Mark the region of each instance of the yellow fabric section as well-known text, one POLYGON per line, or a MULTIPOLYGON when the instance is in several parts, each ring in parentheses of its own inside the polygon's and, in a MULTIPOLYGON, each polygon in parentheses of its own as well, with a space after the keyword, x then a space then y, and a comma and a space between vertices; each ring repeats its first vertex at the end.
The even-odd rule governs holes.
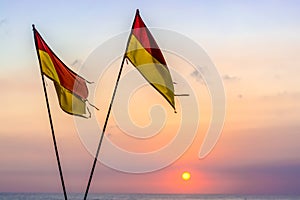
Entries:
POLYGON ((54 82, 60 106, 64 111, 70 114, 79 115, 87 114, 86 113, 86 106, 85 102, 78 97, 72 94, 71 92, 60 85, 58 83, 54 82))
POLYGON ((133 34, 132 34, 129 42, 127 51, 126 56, 139 71, 149 83, 159 91, 167 100, 171 104, 173 108, 175 108, 174 95, 174 88, 172 80, 170 73, 164 65, 163 65, 152 56, 141 44, 133 34))
POLYGON ((50 57, 47 52, 40 50, 39 49, 40 61, 41 59, 42 70, 43 74, 44 74, 48 77, 54 81, 57 81, 55 82, 60 83, 57 73, 50 57))
POLYGON ((40 50, 39 49, 40 59, 41 59, 42 71, 46 76, 53 80, 58 98, 58 99, 61 109, 70 114, 72 114, 82 116, 87 113, 86 112, 86 105, 84 101, 78 97, 72 94, 71 92, 60 85, 60 82, 57 74, 51 59, 47 52, 40 50))

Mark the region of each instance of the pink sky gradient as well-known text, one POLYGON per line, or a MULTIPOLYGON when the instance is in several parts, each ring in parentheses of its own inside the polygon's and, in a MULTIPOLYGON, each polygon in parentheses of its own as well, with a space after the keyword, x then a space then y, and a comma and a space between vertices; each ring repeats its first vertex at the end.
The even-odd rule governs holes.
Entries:
MULTIPOLYGON (((241 193, 268 194, 299 194, 300 180, 300 124, 300 81, 299 76, 300 68, 300 37, 299 4, 295 1, 262 1, 227 3, 214 1, 197 3, 190 1, 183 3, 160 2, 156 1, 149 3, 134 3, 126 1, 116 3, 108 2, 104 9, 100 2, 87 1, 70 5, 53 1, 45 4, 50 10, 57 9, 56 16, 48 10, 41 11, 42 4, 31 2, 5 1, 0 3, 0 89, 1 93, 0 138, 0 192, 61 192, 60 184, 39 70, 30 24, 35 23, 49 45, 66 64, 76 71, 92 51, 100 44, 114 35, 130 29, 135 9, 139 8, 146 23, 150 26, 166 28, 185 34, 204 48, 214 63, 223 78, 226 95, 226 118, 221 137, 213 151, 205 159, 198 159, 199 148, 209 125, 209 117, 212 111, 209 105, 209 95, 203 84, 199 88, 204 96, 199 97, 199 105, 203 107, 201 123, 194 141, 190 148, 175 163, 161 170, 144 174, 130 174, 117 171, 98 163, 91 187, 91 192, 100 193, 241 193), (189 171, 192 176, 190 181, 185 182, 180 178, 183 171, 189 171), (159 3, 160 7, 153 6, 159 3)), ((72 116, 65 114, 58 106, 55 92, 51 81, 47 81, 50 103, 65 180, 68 192, 84 192, 93 158, 81 142, 72 116)), ((159 136, 161 144, 152 145, 146 141, 141 144, 136 143, 132 149, 142 151, 156 148, 168 141, 174 132, 174 127, 171 122, 164 136, 159 136)), ((127 139, 111 129, 115 142, 125 146, 127 139)), ((100 102, 99 120, 105 115, 106 109, 100 102)), ((136 123, 144 123, 139 118, 147 109, 136 113, 136 123)), ((158 100, 154 94, 144 94, 152 100, 158 100)), ((197 85, 197 77, 190 76, 190 81, 197 85)), ((136 97, 135 102, 143 101, 142 97, 136 97)), ((115 125, 111 119, 110 126, 115 125)))

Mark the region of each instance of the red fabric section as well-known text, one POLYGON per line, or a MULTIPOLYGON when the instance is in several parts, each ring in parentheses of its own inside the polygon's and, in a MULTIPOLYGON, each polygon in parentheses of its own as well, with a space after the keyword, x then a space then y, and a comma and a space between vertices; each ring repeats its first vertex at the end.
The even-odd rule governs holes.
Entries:
POLYGON ((65 88, 72 92, 74 94, 80 97, 85 100, 88 96, 88 90, 85 79, 84 79, 68 68, 53 52, 48 46, 37 31, 35 29, 35 36, 38 47, 37 48, 46 52, 47 52, 50 57, 52 61, 59 78, 60 84, 65 88))
POLYGON ((134 22, 132 32, 139 41, 148 52, 156 59, 162 64, 166 66, 166 62, 163 56, 161 51, 158 46, 154 38, 147 27, 146 26, 140 16, 138 11, 137 11, 134 22))

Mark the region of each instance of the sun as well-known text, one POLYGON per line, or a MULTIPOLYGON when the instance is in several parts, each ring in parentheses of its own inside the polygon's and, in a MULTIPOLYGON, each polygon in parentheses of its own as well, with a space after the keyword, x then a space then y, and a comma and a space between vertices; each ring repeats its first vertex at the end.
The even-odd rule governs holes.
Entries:
POLYGON ((191 177, 191 174, 188 172, 183 172, 182 174, 182 178, 184 181, 188 181, 191 177))

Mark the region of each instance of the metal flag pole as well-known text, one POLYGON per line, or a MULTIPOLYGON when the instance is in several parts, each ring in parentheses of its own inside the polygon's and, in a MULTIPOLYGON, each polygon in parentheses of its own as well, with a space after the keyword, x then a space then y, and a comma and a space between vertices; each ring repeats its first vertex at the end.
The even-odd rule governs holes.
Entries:
POLYGON ((62 186, 65 200, 67 200, 67 195, 64 182, 62 170, 60 162, 59 154, 57 145, 55 135, 50 109, 46 87, 46 86, 43 73, 42 72, 42 68, 40 56, 38 50, 38 44, 36 38, 36 30, 34 24, 32 26, 34 35, 34 39, 37 53, 38 58, 40 67, 40 71, 42 80, 44 93, 47 107, 48 114, 50 126, 51 128, 52 137, 55 151, 56 157, 57 162, 60 176, 62 186))
MULTIPOLYGON (((96 165, 97 161, 101 146, 104 136, 104 134, 106 130, 107 125, 111 110, 115 96, 119 82, 121 75, 125 59, 126 59, 125 54, 124 56, 121 65, 120 69, 115 86, 112 97, 109 107, 108 111, 103 128, 101 136, 99 142, 95 157, 93 163, 89 178, 85 193, 84 198, 84 200, 86 200, 89 190, 93 175, 96 165)), ((127 51, 126 49, 125 53, 127 51)))
MULTIPOLYGON (((128 49, 128 46, 130 41, 130 37, 132 34, 134 26, 134 21, 132 25, 132 26, 126 46, 125 53, 124 53, 120 68, 116 82, 112 97, 108 110, 108 111, 103 128, 96 153, 90 175, 86 189, 84 197, 84 200, 86 200, 89 190, 93 175, 96 165, 102 142, 104 137, 104 135, 108 121, 113 103, 117 89, 121 75, 123 68, 124 63, 126 58, 126 53, 128 49)), ((139 12, 138 8, 137 10, 137 14, 139 12)))

